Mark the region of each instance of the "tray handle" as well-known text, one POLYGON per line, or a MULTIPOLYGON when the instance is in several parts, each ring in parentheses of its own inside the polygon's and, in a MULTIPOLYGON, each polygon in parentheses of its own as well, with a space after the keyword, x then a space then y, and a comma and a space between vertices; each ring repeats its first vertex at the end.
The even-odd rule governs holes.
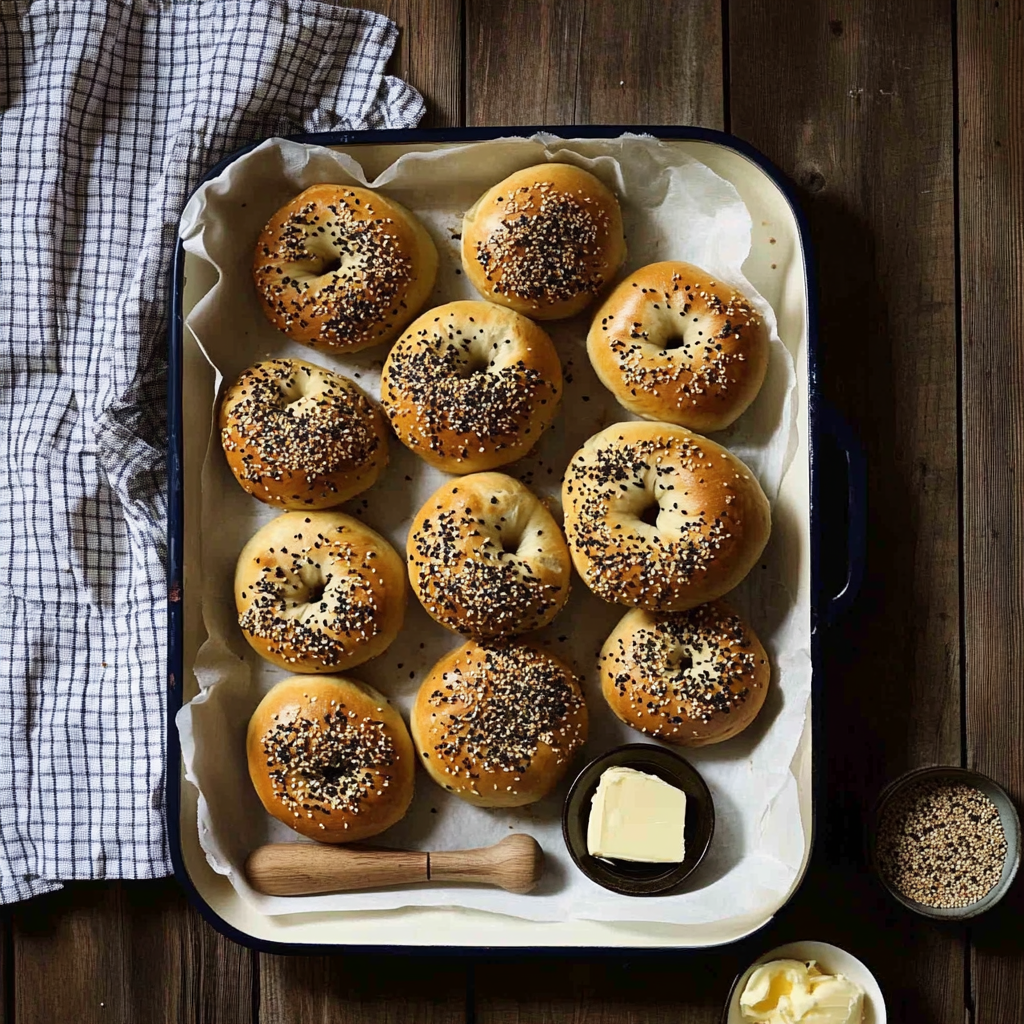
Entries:
POLYGON ((819 400, 817 407, 817 420, 820 433, 832 443, 845 463, 847 524, 845 581, 837 592, 822 596, 818 614, 819 620, 825 624, 834 623, 854 602, 863 581, 866 559, 867 487, 865 452, 859 439, 845 418, 828 402, 819 400))

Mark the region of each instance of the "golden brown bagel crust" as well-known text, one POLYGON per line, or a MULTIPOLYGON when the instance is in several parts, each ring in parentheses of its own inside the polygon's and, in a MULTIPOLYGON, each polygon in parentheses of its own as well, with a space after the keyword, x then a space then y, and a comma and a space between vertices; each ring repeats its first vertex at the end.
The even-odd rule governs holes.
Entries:
POLYGON ((511 462, 526 454, 554 419, 562 393, 561 364, 551 339, 538 325, 511 310, 485 302, 457 301, 433 308, 417 319, 392 349, 384 365, 381 381, 381 402, 399 439, 428 463, 447 472, 461 474, 489 470, 511 462))
POLYGON ((736 456, 714 442, 670 423, 629 422, 612 425, 589 439, 571 460, 562 482, 566 537, 576 569, 590 588, 606 601, 661 611, 681 611, 720 597, 736 586, 755 564, 767 542, 770 530, 770 506, 754 475, 736 456), (658 504, 656 523, 641 519, 658 504))
POLYGON ((265 503, 289 509, 334 507, 370 487, 388 462, 387 428, 380 410, 350 379, 300 359, 273 359, 256 364, 245 371, 225 395, 220 412, 221 442, 230 468, 243 489, 265 503))
POLYGON ((620 206, 611 191, 591 173, 568 163, 549 163, 530 167, 512 174, 483 195, 464 217, 462 236, 462 264, 469 281, 489 301, 505 305, 537 320, 562 319, 578 314, 613 277, 624 260, 626 251, 620 206))
POLYGON ((769 343, 767 326, 745 298, 733 288, 689 263, 661 262, 641 268, 617 285, 595 316, 588 337, 588 355, 599 378, 625 408, 645 418, 679 424, 700 432, 721 430, 730 425, 754 400, 763 382, 768 363, 769 343))
POLYGON ((399 714, 380 693, 363 683, 339 676, 291 677, 277 684, 262 700, 250 720, 247 735, 247 753, 250 778, 263 805, 270 814, 306 837, 329 843, 347 843, 375 836, 402 818, 413 800, 415 761, 411 738, 399 714))
POLYGON ((428 299, 437 274, 437 253, 433 241, 415 216, 393 200, 368 189, 330 184, 313 185, 275 213, 261 233, 253 258, 253 279, 267 320, 294 340, 324 351, 351 352, 394 339, 428 299))
POLYGON ((770 669, 766 653, 752 629, 725 602, 715 601, 686 611, 662 613, 633 608, 623 617, 603 645, 600 661, 602 692, 612 711, 626 724, 646 734, 681 746, 701 746, 721 742, 738 734, 752 722, 763 705, 769 685, 770 669))
POLYGON ((537 802, 558 784, 587 737, 587 712, 578 678, 566 663, 538 647, 522 643, 491 643, 479 645, 471 641, 439 660, 421 686, 411 716, 411 730, 418 754, 433 780, 466 801, 488 807, 512 807, 537 802))
POLYGON ((352 517, 333 511, 284 513, 260 529, 243 548, 238 560, 235 577, 235 595, 240 627, 249 643, 260 655, 277 666, 299 673, 326 673, 354 667, 382 653, 395 638, 403 622, 406 597, 405 571, 402 559, 382 536, 352 517))
POLYGON ((571 568, 570 556, 560 528, 540 500, 522 483, 504 474, 489 471, 446 482, 425 502, 410 527, 407 544, 408 573, 412 588, 428 613, 443 627, 472 636, 489 638, 513 635, 544 626, 559 612, 568 597, 571 568))

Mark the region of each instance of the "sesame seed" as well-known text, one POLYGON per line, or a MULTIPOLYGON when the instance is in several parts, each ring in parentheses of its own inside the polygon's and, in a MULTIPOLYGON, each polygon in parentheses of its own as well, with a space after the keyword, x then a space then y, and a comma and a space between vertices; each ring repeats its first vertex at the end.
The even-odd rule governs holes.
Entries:
POLYGON ((430 732, 435 742, 430 750, 444 761, 445 770, 454 777, 472 779, 480 774, 500 773, 513 774, 517 782, 528 770, 541 747, 550 748, 559 760, 568 761, 586 739, 585 720, 578 715, 584 704, 578 681, 562 664, 536 648, 518 644, 493 643, 463 648, 453 668, 443 674, 441 683, 429 694, 428 703, 438 711, 430 732))
POLYGON ((905 897, 929 907, 942 908, 966 907, 982 899, 999 881, 1007 851, 1006 838, 997 808, 985 794, 971 785, 925 780, 909 787, 886 805, 879 823, 877 846, 879 866, 885 878, 905 897))

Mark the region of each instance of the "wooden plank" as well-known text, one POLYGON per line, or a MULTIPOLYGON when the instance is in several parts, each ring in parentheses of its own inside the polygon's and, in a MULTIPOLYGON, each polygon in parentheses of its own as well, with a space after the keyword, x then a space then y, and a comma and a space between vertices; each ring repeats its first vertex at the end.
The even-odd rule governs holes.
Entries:
MULTIPOLYGON (((723 123, 720 3, 704 0, 674 7, 671 18, 658 0, 639 0, 626 4, 610 0, 569 3, 548 0, 494 4, 481 0, 467 0, 467 122, 474 125, 667 124, 691 123, 720 128, 723 123)), ((619 957, 520 958, 476 965, 474 983, 476 1020, 483 1024, 557 1024, 587 1020, 587 1024, 636 1024, 711 1024, 717 1020, 737 962, 733 954, 725 953, 670 961, 619 957)))
MULTIPOLYGON (((98 1021, 194 1021, 198 1024, 250 1024, 254 1019, 254 955, 218 936, 187 904, 173 882, 72 885, 62 892, 19 908, 15 913, 14 958, 16 968, 14 984, 15 1020, 28 1024, 51 1020, 98 1021)), ((400 38, 388 70, 417 86, 428 102, 424 125, 448 125, 462 122, 461 13, 459 0, 433 0, 427 5, 410 0, 372 0, 364 5, 390 16, 399 26, 400 38)), ((362 1002, 395 993, 395 979, 363 971, 362 1002)), ((397 998, 414 1020, 456 1019, 430 1015, 428 995, 419 1000, 406 994, 397 998)), ((298 986, 305 971, 315 974, 322 962, 292 961, 293 969, 280 975, 298 986)), ((465 974, 458 968, 451 979, 456 1003, 464 1009, 465 974)), ((265 982, 271 995, 278 989, 275 963, 267 962, 265 982)), ((363 1019, 354 1004, 331 1019, 363 1019)))
MULTIPOLYGON (((848 0, 804 5, 800 14, 782 19, 768 0, 729 0, 731 128, 768 155, 801 186, 820 273, 820 354, 824 392, 845 412, 862 439, 867 454, 869 523, 867 576, 860 601, 840 627, 826 633, 823 736, 829 773, 828 796, 819 810, 817 851, 812 872, 785 920, 763 942, 811 932, 863 956, 879 975, 892 1019, 943 1022, 964 1019, 964 943, 961 931, 935 928, 896 909, 865 874, 863 835, 876 794, 888 780, 916 764, 961 762, 958 529, 957 339, 954 238, 952 32, 950 4, 944 0, 848 0)), ((823 509, 827 522, 835 522, 835 510, 823 509)))
POLYGON ((13 1004, 13 979, 10 969, 12 958, 11 914, 10 907, 0 908, 0 1024, 13 1024, 13 1018, 9 1012, 13 1004))
MULTIPOLYGON (((13 943, 15 1020, 24 1024, 63 1019, 88 1024, 94 1021, 179 1021, 200 1024, 250 1024, 255 1018, 254 954, 218 936, 190 907, 173 882, 75 885, 16 910, 13 943)), ((388 70, 417 86, 428 102, 424 125, 454 125, 462 121, 461 12, 459 0, 373 0, 364 4, 393 18, 400 28, 399 42, 388 70)), ((363 971, 362 1002, 341 1010, 331 1020, 362 1019, 358 1007, 368 1000, 389 998, 401 984, 392 976, 363 971)), ((421 998, 399 994, 396 1002, 408 1009, 410 1021, 455 1019, 431 1014, 429 989, 421 998)), ((304 972, 315 974, 322 963, 296 961, 279 976, 300 987, 304 972)), ((457 968, 450 979, 455 1002, 464 1010, 465 972, 457 968)), ((267 962, 265 982, 271 995, 280 989, 275 963, 267 962)))
POLYGON ((466 971, 463 964, 449 957, 343 955, 327 957, 282 957, 261 955, 261 975, 260 1024, 464 1024, 466 1017, 466 971))
POLYGON ((74 1021, 78 1024, 115 1021, 179 1021, 185 1024, 251 1024, 253 1017, 252 954, 223 938, 207 926, 187 904, 175 882, 170 880, 155 882, 74 883, 59 892, 16 906, 13 913, 14 1024, 37 1024, 44 1021, 74 1021))
POLYGON ((606 956, 585 960, 579 958, 521 959, 481 965, 476 968, 477 1020, 480 1024, 681 1024, 718 1024, 730 986, 740 963, 736 951, 729 949, 706 955, 606 956))
MULTIPOLYGON (((259 1019, 262 1024, 285 1024, 289 1022, 343 1024, 348 1021, 372 1024, 376 1021, 442 1024, 466 1019, 466 969, 461 963, 443 958, 399 960, 365 956, 289 957, 261 955, 259 959, 259 1019)), ((388 15, 399 28, 399 43, 387 70, 407 81, 423 93, 427 106, 424 128, 463 124, 462 7, 460 0, 369 0, 359 5, 388 15)))
POLYGON ((570 3, 553 0, 515 0, 497 5, 486 0, 466 0, 467 123, 471 125, 693 124, 720 128, 723 124, 721 27, 719 0, 698 0, 674 7, 670 16, 661 0, 605 0, 570 3))
MULTIPOLYGON (((1024 314, 1020 304, 1024 267, 1024 8, 1020 0, 975 0, 957 5, 960 152, 959 175, 961 275, 964 569, 967 763, 996 779, 1024 807, 1024 702, 1020 668, 1024 651, 1024 450, 1024 314)), ((975 1024, 1024 1020, 1024 940, 1019 925, 1024 909, 1024 893, 1018 885, 1004 905, 972 925, 971 981, 975 1024)))
MULTIPOLYGON (((424 97, 428 109, 420 127, 441 127, 464 123, 462 63, 462 17, 460 0, 364 0, 358 6, 382 13, 395 22, 399 29, 399 41, 387 71, 415 86, 424 97)), ((343 6, 346 0, 331 0, 343 6)))

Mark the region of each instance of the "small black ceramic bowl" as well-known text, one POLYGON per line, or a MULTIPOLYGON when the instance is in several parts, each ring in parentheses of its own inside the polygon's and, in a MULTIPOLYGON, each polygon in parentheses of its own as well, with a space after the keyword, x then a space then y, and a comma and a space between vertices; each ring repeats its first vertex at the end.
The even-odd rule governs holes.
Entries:
POLYGON ((629 896, 664 896, 677 892, 704 857, 710 845, 714 829, 715 813, 711 794, 704 780, 688 761, 668 749, 650 744, 632 744, 616 748, 590 762, 581 772, 568 791, 563 808, 562 825, 566 845, 577 867, 594 882, 612 891, 629 896), (683 791, 686 795, 685 838, 685 858, 681 864, 647 864, 592 857, 587 850, 587 830, 593 799, 603 772, 611 767, 627 767, 653 775, 683 791))
POLYGON ((915 913, 932 919, 962 921, 975 917, 996 905, 1010 888, 1020 864, 1022 843, 1021 823, 1013 803, 1005 790, 987 776, 973 770, 950 766, 931 766, 912 770, 893 781, 883 790, 877 801, 867 839, 869 862, 876 877, 890 895, 915 913), (978 790, 991 800, 998 812, 1002 824, 1007 846, 1006 854, 999 879, 990 891, 979 900, 964 907, 942 908, 925 905, 907 897, 890 882, 880 865, 878 850, 878 831, 884 814, 890 803, 912 787, 925 782, 965 784, 978 790))

